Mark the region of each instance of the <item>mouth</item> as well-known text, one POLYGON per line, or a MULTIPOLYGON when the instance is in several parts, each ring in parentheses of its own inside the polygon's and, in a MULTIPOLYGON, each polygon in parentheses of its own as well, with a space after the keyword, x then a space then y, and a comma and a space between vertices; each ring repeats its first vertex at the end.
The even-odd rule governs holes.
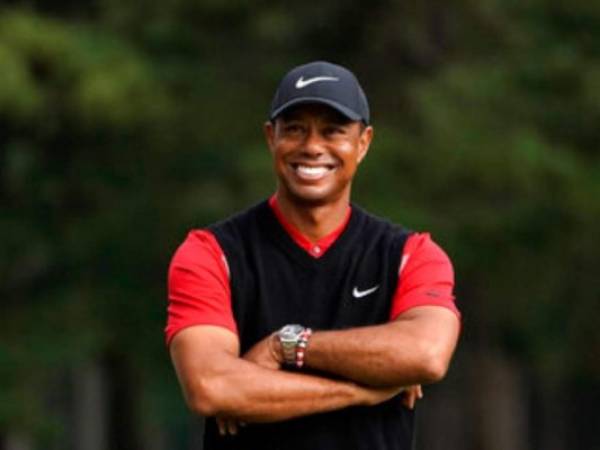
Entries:
POLYGON ((311 181, 318 180, 324 177, 330 173, 335 169, 335 165, 331 164, 309 165, 304 164, 300 163, 292 163, 291 166, 294 172, 298 178, 311 181))

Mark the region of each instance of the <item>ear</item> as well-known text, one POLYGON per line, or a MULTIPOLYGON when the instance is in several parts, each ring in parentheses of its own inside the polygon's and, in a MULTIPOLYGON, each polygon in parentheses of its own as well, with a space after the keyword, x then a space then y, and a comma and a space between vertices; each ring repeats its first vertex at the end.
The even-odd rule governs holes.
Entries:
POLYGON ((264 124, 263 129, 264 134, 267 145, 271 153, 273 153, 275 145, 274 146, 275 136, 275 129, 276 125, 272 122, 267 120, 264 124))
POLYGON ((374 130, 372 126, 367 126, 362 132, 359 137, 359 150, 357 160, 358 164, 363 160, 369 150, 370 144, 373 138, 374 130))

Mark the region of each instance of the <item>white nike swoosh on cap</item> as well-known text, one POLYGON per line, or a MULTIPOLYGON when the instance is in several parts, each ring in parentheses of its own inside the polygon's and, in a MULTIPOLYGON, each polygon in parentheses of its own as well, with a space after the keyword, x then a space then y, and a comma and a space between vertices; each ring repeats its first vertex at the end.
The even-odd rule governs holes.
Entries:
POLYGON ((307 86, 316 82, 325 81, 339 81, 339 78, 335 77, 325 76, 319 76, 311 78, 304 80, 302 75, 297 81, 295 85, 296 89, 301 89, 307 86))
POLYGON ((379 287, 379 285, 377 285, 373 287, 362 291, 359 291, 357 287, 354 287, 352 294, 354 298, 361 298, 366 296, 376 291, 379 287))

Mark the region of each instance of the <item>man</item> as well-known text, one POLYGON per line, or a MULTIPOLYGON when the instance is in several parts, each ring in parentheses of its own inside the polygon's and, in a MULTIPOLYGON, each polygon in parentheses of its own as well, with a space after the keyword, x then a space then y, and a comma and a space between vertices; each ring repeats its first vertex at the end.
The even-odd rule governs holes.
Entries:
POLYGON ((373 136, 367 100, 355 76, 343 67, 325 62, 314 62, 292 69, 279 84, 264 131, 278 181, 276 193, 269 199, 207 229, 192 231, 173 257, 169 273, 169 315, 166 333, 172 358, 188 407, 206 418, 205 449, 408 449, 414 447, 413 405, 423 383, 437 382, 445 375, 458 338, 460 318, 452 297, 453 273, 448 257, 426 234, 412 233, 371 215, 350 202, 351 183, 357 168, 367 153, 373 136))

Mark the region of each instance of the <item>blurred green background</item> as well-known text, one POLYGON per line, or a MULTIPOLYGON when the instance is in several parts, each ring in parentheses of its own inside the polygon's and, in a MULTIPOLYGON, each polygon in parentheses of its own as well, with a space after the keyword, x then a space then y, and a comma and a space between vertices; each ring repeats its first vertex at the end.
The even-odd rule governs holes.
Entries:
POLYGON ((200 450, 201 424, 187 413, 162 339, 166 313, 166 272, 170 257, 189 229, 203 226, 271 194, 275 185, 261 130, 277 81, 291 67, 314 59, 326 59, 352 67, 368 93, 377 137, 354 185, 354 200, 362 206, 413 229, 430 231, 453 258, 457 277, 457 301, 465 317, 461 343, 446 381, 428 388, 419 408, 419 448, 431 450, 600 450, 600 230, 600 3, 580 0, 409 2, 374 0, 370 2, 177 0, 167 2, 102 0, 28 1, 4 1, 0 7, 0 234, 0 450, 200 450))

